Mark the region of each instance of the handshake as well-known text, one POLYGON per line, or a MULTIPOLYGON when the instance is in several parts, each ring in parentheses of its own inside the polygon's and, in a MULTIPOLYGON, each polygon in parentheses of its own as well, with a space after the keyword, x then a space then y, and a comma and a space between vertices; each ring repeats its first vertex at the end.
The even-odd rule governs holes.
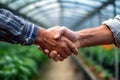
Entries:
POLYGON ((73 31, 66 28, 67 27, 63 27, 55 26, 57 27, 48 28, 50 29, 45 29, 40 27, 38 33, 38 35, 35 41, 35 44, 39 46, 39 49, 45 51, 43 52, 55 61, 62 61, 73 53, 76 55, 78 54, 78 48, 80 47, 79 36, 78 37, 77 32, 73 32, 73 31))
POLYGON ((110 29, 109 30, 108 26, 104 25, 100 25, 100 26, 94 28, 90 28, 74 32, 74 31, 67 29, 69 28, 63 27, 52 27, 52 28, 45 30, 47 29, 39 28, 38 35, 35 41, 35 44, 38 45, 39 45, 39 49, 44 51, 44 53, 54 60, 57 61, 62 61, 73 53, 76 55, 78 54, 78 48, 80 48, 92 46, 107 44, 113 44, 115 41, 116 37, 112 36, 114 35, 110 29))

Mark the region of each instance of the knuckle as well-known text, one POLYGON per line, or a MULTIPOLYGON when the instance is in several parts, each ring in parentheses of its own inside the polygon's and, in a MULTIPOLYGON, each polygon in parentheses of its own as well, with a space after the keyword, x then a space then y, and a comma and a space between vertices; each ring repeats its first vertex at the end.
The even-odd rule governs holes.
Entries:
POLYGON ((61 28, 62 32, 63 31, 67 30, 67 28, 63 26, 61 28))
POLYGON ((62 26, 62 29, 68 29, 64 26, 62 26))
POLYGON ((53 58, 54 56, 54 54, 49 54, 50 58, 53 58))

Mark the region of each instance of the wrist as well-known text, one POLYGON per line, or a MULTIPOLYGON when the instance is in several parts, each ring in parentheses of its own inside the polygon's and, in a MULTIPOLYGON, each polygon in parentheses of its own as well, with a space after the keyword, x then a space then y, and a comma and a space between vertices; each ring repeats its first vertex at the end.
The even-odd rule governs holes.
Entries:
POLYGON ((77 36, 77 42, 76 40, 77 44, 76 42, 75 44, 77 48, 81 48, 82 47, 81 44, 81 38, 78 31, 76 33, 75 31, 76 38, 77 36))
POLYGON ((45 29, 40 27, 37 29, 39 29, 38 32, 35 42, 36 45, 40 44, 42 41, 43 36, 45 32, 45 29))
POLYGON ((90 43, 88 39, 92 37, 92 36, 88 30, 88 32, 84 30, 80 30, 82 31, 77 31, 76 34, 78 37, 79 46, 77 43, 79 49, 80 48, 86 47, 86 45, 88 45, 90 43))

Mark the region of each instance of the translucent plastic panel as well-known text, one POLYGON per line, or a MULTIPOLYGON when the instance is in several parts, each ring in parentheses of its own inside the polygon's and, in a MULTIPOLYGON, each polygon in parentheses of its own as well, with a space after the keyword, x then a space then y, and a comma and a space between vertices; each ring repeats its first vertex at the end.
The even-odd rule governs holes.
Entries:
POLYGON ((50 0, 46 1, 48 0, 45 0, 37 2, 33 5, 37 7, 47 5, 45 4, 56 2, 56 0, 50 0))
MULTIPOLYGON (((45 7, 56 2, 56 0, 52 0, 46 1, 48 0, 41 0, 43 1, 39 1, 33 4, 27 6, 20 10, 21 13, 26 13, 35 9, 41 8, 42 10, 42 7, 45 7)), ((54 6, 54 5, 53 4, 53 6, 54 6)))
POLYGON ((75 4, 73 3, 65 2, 60 3, 63 5, 61 6, 72 6, 74 9, 75 4))
POLYGON ((49 3, 49 0, 48 2, 44 1, 39 1, 35 3, 27 6, 20 10, 21 13, 25 13, 36 8, 37 7, 39 7, 46 6, 44 5, 49 3))
MULTIPOLYGON (((69 17, 69 18, 76 19, 80 19, 82 17, 79 15, 74 15, 70 13, 66 12, 63 13, 63 18, 69 17)), ((70 20, 71 20, 72 19, 70 19, 70 20)))
POLYGON ((68 11, 64 11, 62 14, 65 16, 72 17, 75 15, 73 13, 69 11, 68 13, 68 11))
POLYGON ((25 3, 26 5, 25 0, 18 0, 14 1, 14 2, 9 4, 8 6, 13 9, 16 9, 20 7, 21 6, 25 5, 25 3))
POLYGON ((56 13, 52 14, 46 17, 46 16, 39 18, 38 20, 42 21, 43 20, 49 20, 49 22, 50 22, 58 18, 59 17, 59 13, 56 13))
POLYGON ((71 18, 64 18, 62 22, 62 26, 65 26, 70 28, 71 26, 72 25, 77 21, 71 18), (70 22, 70 20, 71 20, 71 21, 70 22))
POLYGON ((77 8, 77 9, 81 8, 79 9, 84 9, 88 11, 93 11, 91 10, 95 9, 89 6, 79 5, 78 4, 76 5, 73 3, 62 3, 61 5, 63 9, 65 8, 69 8, 73 9, 77 8))
POLYGON ((120 8, 117 7, 116 10, 117 15, 120 15, 120 8))
POLYGON ((75 1, 83 4, 84 5, 85 4, 89 6, 96 7, 101 6, 103 4, 99 1, 101 0, 75 0, 75 1))
POLYGON ((102 18, 108 19, 109 18, 113 18, 114 16, 114 9, 113 5, 108 5, 108 6, 101 10, 102 15, 103 17, 102 18))
POLYGON ((26 13, 30 11, 31 10, 35 9, 36 8, 33 4, 31 5, 30 5, 26 7, 25 7, 18 12, 22 13, 26 13))
POLYGON ((53 14, 54 16, 54 13, 60 13, 60 10, 59 9, 56 9, 49 11, 46 13, 42 14, 40 13, 33 16, 31 17, 34 19, 38 19, 44 17, 48 17, 48 16, 53 14))
POLYGON ((37 0, 15 0, 15 2, 14 0, 12 4, 11 2, 8 6, 13 9, 17 9, 22 6, 27 5, 29 3, 34 3, 35 1, 39 1, 37 0))
POLYGON ((106 9, 108 11, 113 11, 114 10, 113 5, 108 5, 108 6, 103 9, 106 9))
POLYGON ((106 0, 100 0, 98 1, 104 2, 108 1, 106 0))
POLYGON ((43 24, 48 28, 54 26, 56 25, 52 25, 54 24, 47 20, 41 20, 43 21, 38 21, 38 22, 43 24))
POLYGON ((63 1, 61 3, 66 5, 66 6, 70 5, 68 6, 77 7, 75 8, 80 7, 87 9, 91 9, 90 10, 100 6, 103 5, 101 4, 103 3, 98 0, 97 1, 93 0, 72 0, 74 1, 64 0, 65 1, 61 0, 63 1))
POLYGON ((63 19, 65 19, 69 22, 74 23, 81 18, 72 17, 68 16, 63 16, 63 19))
POLYGON ((50 8, 52 9, 45 10, 41 10, 41 9, 33 11, 27 14, 29 16, 35 15, 34 16, 40 15, 44 16, 42 15, 47 15, 57 12, 61 13, 60 12, 60 8, 50 8))
POLYGON ((71 13, 75 15, 77 15, 84 16, 88 14, 89 12, 84 9, 75 9, 65 8, 64 11, 67 12, 71 13))
POLYGON ((13 0, 0 0, 0 4, 1 3, 5 4, 11 2, 13 0))
POLYGON ((41 10, 46 10, 46 11, 50 9, 58 7, 59 9, 59 4, 57 3, 53 3, 55 4, 44 6, 46 7, 42 7, 41 10))
POLYGON ((117 15, 120 15, 120 0, 118 0, 115 2, 116 6, 116 11, 117 15))
POLYGON ((120 0, 116 0, 116 3, 115 1, 116 6, 120 8, 120 0))

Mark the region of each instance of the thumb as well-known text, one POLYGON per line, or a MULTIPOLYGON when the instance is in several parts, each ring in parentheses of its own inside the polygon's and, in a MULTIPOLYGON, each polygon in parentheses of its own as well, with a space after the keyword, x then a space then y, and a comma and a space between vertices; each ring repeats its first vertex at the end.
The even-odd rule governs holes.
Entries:
POLYGON ((66 30, 66 28, 65 27, 61 27, 57 29, 56 34, 54 37, 55 39, 59 39, 61 36, 65 34, 66 30))

